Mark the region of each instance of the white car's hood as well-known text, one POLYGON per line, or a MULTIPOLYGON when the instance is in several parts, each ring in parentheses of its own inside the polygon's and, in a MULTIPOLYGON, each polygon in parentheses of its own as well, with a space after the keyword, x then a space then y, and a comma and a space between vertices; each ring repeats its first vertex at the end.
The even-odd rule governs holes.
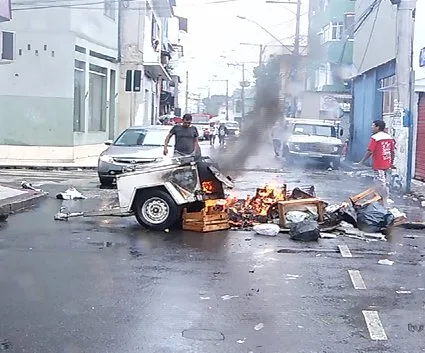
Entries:
POLYGON ((332 145, 341 145, 343 144, 341 140, 337 138, 333 137, 320 136, 312 135, 293 135, 288 139, 288 143, 318 143, 332 145))

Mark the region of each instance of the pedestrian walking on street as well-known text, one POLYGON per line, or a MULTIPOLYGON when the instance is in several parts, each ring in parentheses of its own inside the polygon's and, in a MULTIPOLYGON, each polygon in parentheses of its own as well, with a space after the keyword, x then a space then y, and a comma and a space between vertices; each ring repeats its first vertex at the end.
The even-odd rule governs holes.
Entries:
POLYGON ((226 123, 220 123, 220 125, 218 129, 218 133, 219 141, 220 146, 224 146, 225 138, 228 134, 228 130, 225 124, 226 123))
POLYGON ((215 141, 218 134, 218 129, 215 123, 211 123, 210 126, 210 132, 211 130, 210 139, 210 145, 213 146, 215 145, 215 141))
POLYGON ((283 142, 286 130, 285 131, 285 126, 283 121, 279 121, 281 122, 276 122, 272 129, 271 133, 273 144, 275 156, 278 157, 283 153, 283 142))
POLYGON ((374 180, 378 194, 382 197, 384 207, 388 207, 389 189, 389 181, 388 179, 391 171, 394 167, 395 145, 395 141, 389 134, 385 132, 385 122, 381 120, 375 120, 372 125, 372 130, 373 134, 369 143, 368 149, 365 155, 357 165, 363 165, 372 156, 372 165, 374 172, 374 180))
POLYGON ((177 157, 193 155, 196 159, 201 157, 201 153, 199 144, 198 139, 199 135, 196 127, 192 126, 192 114, 185 114, 183 117, 183 121, 181 125, 177 124, 172 127, 164 142, 164 150, 163 152, 165 156, 168 155, 168 148, 170 141, 173 136, 175 137, 174 156, 177 157))

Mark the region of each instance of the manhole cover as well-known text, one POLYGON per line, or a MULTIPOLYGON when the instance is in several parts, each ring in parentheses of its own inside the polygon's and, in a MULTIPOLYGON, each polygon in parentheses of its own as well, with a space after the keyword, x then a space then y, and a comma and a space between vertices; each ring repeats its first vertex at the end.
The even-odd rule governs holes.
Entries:
POLYGON ((189 339, 205 341, 212 341, 217 340, 215 341, 223 340, 225 339, 224 335, 221 332, 212 330, 204 329, 187 329, 182 332, 182 336, 185 338, 189 339))

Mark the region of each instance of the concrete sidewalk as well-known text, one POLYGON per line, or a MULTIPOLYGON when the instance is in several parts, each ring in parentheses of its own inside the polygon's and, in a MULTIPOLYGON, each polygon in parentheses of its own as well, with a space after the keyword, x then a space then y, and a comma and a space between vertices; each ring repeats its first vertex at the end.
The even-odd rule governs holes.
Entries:
POLYGON ((18 189, 13 187, 5 186, 0 185, 0 220, 7 218, 11 214, 32 206, 36 205, 40 199, 46 196, 46 195, 42 193, 38 193, 31 190, 18 189))
POLYGON ((98 157, 90 157, 86 158, 79 159, 73 162, 63 163, 58 162, 40 161, 32 160, 34 161, 20 161, 14 160, 0 159, 0 169, 25 169, 48 170, 70 170, 87 169, 92 170, 97 169, 98 161, 98 157))

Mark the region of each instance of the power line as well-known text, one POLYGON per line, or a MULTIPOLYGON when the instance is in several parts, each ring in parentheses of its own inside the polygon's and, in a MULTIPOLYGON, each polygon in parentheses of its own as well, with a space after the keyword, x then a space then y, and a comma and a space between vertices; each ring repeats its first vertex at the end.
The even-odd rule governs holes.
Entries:
MULTIPOLYGON (((12 5, 16 5, 20 7, 13 7, 11 11, 38 10, 42 9, 59 8, 68 8, 79 9, 96 10, 100 10, 104 9, 104 6, 100 7, 95 7, 92 5, 104 5, 106 1, 94 1, 90 2, 82 1, 78 2, 78 0, 71 4, 66 0, 41 0, 43 1, 33 0, 35 1, 21 2, 16 2, 12 5), (34 6, 27 6, 32 5, 34 6)), ((227 3, 236 1, 238 0, 218 0, 202 3, 198 3, 190 6, 209 5, 227 3)), ((148 9, 155 10, 163 10, 167 9, 171 7, 165 6, 153 6, 148 9)), ((123 10, 142 10, 148 7, 136 7, 130 8, 122 7, 123 10)), ((111 0, 106 3, 111 4, 120 3, 120 0, 111 0)), ((137 0, 126 0, 126 2, 134 2, 137 0)))
POLYGON ((361 67, 362 67, 366 56, 370 45, 373 34, 377 20, 380 8, 381 2, 383 0, 379 0, 378 3, 374 20, 372 24, 372 26, 370 34, 365 50, 361 61, 358 69, 360 72, 361 67))

